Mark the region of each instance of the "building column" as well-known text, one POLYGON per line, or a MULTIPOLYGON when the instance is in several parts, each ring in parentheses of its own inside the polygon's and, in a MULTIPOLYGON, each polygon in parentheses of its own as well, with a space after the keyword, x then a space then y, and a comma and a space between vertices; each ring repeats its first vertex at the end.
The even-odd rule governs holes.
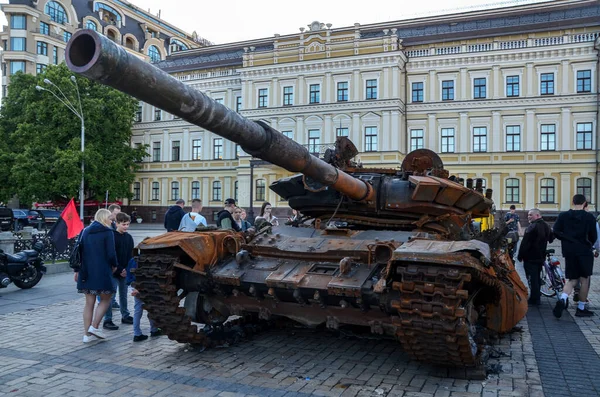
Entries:
POLYGON ((146 206, 149 204, 150 196, 151 193, 149 187, 149 180, 146 176, 142 178, 141 189, 141 193, 142 205, 146 206))
POLYGON ((424 137, 424 142, 425 148, 435 151, 437 151, 436 148, 436 115, 432 113, 428 113, 428 125, 426 137, 424 137))
POLYGON ((271 90, 270 101, 269 107, 277 107, 281 106, 279 99, 279 89, 278 78, 273 78, 271 85, 271 90))
POLYGON ((501 200, 502 185, 501 180, 501 173, 497 172, 492 172, 491 175, 491 184, 489 188, 493 189, 492 198, 495 204, 497 209, 500 209, 502 201, 501 200))
POLYGON ((209 177, 201 177, 202 181, 201 198, 204 205, 208 206, 210 202, 210 198, 209 177))
POLYGON ((526 109, 525 132, 525 151, 528 152, 536 151, 535 144, 535 139, 537 135, 536 133, 536 129, 534 121, 535 111, 531 109, 526 109))
POLYGON ((460 100, 467 100, 467 86, 468 80, 467 69, 465 68, 461 68, 460 71, 460 100))
MULTIPOLYGON (((430 70, 429 73, 429 96, 426 101, 432 102, 437 101, 436 94, 435 96, 436 90, 437 81, 436 78, 436 73, 434 70, 430 70)), ((467 90, 461 90, 462 91, 460 92, 465 91, 467 90)))
POLYGON ((378 131, 379 138, 380 144, 379 150, 382 151, 382 150, 389 151, 394 150, 394 147, 391 141, 393 133, 390 126, 390 111, 382 111, 382 131, 378 131))
POLYGON ((492 111, 492 130, 491 135, 492 137, 491 142, 491 146, 489 149, 490 152, 499 152, 503 151, 502 147, 501 138, 503 136, 503 132, 501 127, 500 112, 496 111, 492 111))
POLYGON ((303 120, 305 118, 302 116, 296 116, 296 130, 295 139, 297 143, 303 144, 307 144, 308 142, 306 137, 306 133, 304 130, 304 124, 303 120))
POLYGON ((192 147, 192 143, 190 139, 189 128, 188 130, 187 128, 183 130, 183 141, 181 146, 182 154, 181 152, 182 160, 183 161, 190 161, 191 157, 192 147))
MULTIPOLYGON (((395 67, 392 67, 392 71, 391 75, 392 79, 391 83, 392 85, 392 98, 398 98, 400 97, 399 90, 399 84, 400 70, 397 66, 393 66, 395 67)), ((408 98, 404 98, 405 103, 407 99, 408 98)))
POLYGON ((360 100, 361 87, 360 80, 360 74, 359 70, 353 70, 352 83, 351 92, 352 90, 352 100, 356 102, 360 100))
POLYGON ((384 80, 380 81, 380 85, 382 85, 383 89, 383 98, 381 99, 389 99, 390 97, 390 68, 386 66, 383 70, 383 79, 384 80))
POLYGON ((534 78, 533 67, 533 63, 527 63, 526 66, 526 97, 530 97, 534 95, 534 78))
POLYGON ((165 177, 161 178, 162 185, 161 190, 161 205, 167 206, 168 205, 169 195, 169 185, 168 181, 169 179, 168 177, 165 177))
POLYGON ((231 185, 232 185, 232 179, 229 175, 224 177, 223 186, 223 197, 224 201, 225 199, 233 197, 231 185))
POLYGON ((232 88, 228 88, 225 100, 225 105, 229 107, 231 109, 235 109, 235 98, 233 94, 233 90, 232 88))
POLYGON ((335 132, 333 130, 332 120, 332 116, 331 114, 327 114, 323 117, 325 118, 323 139, 325 144, 334 143, 336 138, 335 136, 335 132))
POLYGON ((357 147, 360 153, 363 151, 362 140, 362 135, 363 135, 360 129, 360 114, 358 113, 352 113, 352 130, 349 135, 350 135, 350 140, 357 143, 357 147))
POLYGON ((566 211, 570 209, 572 199, 571 186, 571 172, 560 172, 561 179, 560 190, 561 194, 560 203, 560 211, 566 211))
POLYGON ((500 98, 501 91, 500 88, 500 76, 501 78, 500 68, 498 65, 494 65, 493 68, 492 77, 491 75, 492 81, 493 90, 491 98, 496 99, 500 98))
POLYGON ((274 117, 269 120, 270 122, 270 126, 274 129, 278 131, 279 131, 278 124, 278 118, 274 117))
POLYGON ((307 104, 307 100, 306 100, 304 92, 305 92, 305 83, 304 76, 299 74, 298 79, 298 89, 296 101, 295 100, 296 105, 303 105, 307 104))
MULTIPOLYGON (((562 84, 560 90, 560 92, 556 92, 555 95, 558 95, 565 94, 569 93, 569 61, 567 60, 562 60, 561 65, 562 63, 562 84)), ((558 89, 558 85, 557 83, 557 87, 558 89)))
POLYGON ((401 121, 402 113, 396 110, 391 110, 391 125, 388 134, 385 130, 384 133, 391 136, 391 150, 397 150, 402 153, 407 153, 407 151, 403 144, 404 140, 402 138, 406 133, 405 131, 404 134, 400 126, 402 125, 401 121))
POLYGON ((335 90, 333 86, 333 82, 331 76, 331 72, 326 72, 325 75, 322 91, 323 91, 322 100, 323 103, 330 103, 334 102, 333 97, 333 93, 335 90))
POLYGON ((523 201, 525 204, 525 210, 529 210, 536 207, 536 172, 525 172, 525 181, 524 192, 525 196, 523 201))
POLYGON ((256 107, 253 100, 254 95, 253 92, 253 84, 252 80, 248 80, 242 85, 242 89, 243 103, 242 105, 244 109, 251 109, 256 107))
POLYGON ((167 130, 163 130, 162 140, 161 147, 161 161, 164 162, 170 161, 169 155, 170 155, 169 135, 169 131, 167 130))
POLYGON ((183 177, 181 178, 180 187, 180 198, 184 199, 186 202, 186 204, 189 200, 191 206, 191 196, 189 193, 189 181, 188 183, 189 178, 187 177, 183 177))
POLYGON ((239 201, 238 205, 245 208, 249 208, 250 176, 249 174, 238 174, 238 201, 239 201))
POLYGON ((468 153, 469 148, 470 136, 469 132, 468 119, 468 112, 460 112, 460 117, 458 129, 456 139, 458 140, 457 145, 459 153, 468 153))
POLYGON ((577 131, 573 131, 571 123, 571 108, 561 108, 561 124, 559 129, 558 127, 556 131, 560 133, 560 139, 557 139, 557 144, 559 140, 562 146, 555 149, 559 150, 564 151, 576 149, 573 147, 574 135, 577 131))

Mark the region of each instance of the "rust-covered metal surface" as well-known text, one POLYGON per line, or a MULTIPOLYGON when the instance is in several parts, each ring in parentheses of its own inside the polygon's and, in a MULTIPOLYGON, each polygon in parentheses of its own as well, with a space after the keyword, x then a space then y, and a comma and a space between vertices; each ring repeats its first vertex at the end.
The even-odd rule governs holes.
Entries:
POLYGON ((263 123, 251 121, 134 56, 95 31, 76 32, 67 46, 66 62, 73 71, 127 93, 241 145, 246 152, 299 174, 275 181, 270 188, 304 216, 290 226, 267 227, 253 234, 209 229, 189 233, 173 232, 145 240, 140 244, 136 286, 151 316, 171 339, 208 346, 234 340, 275 319, 286 318, 308 326, 324 326, 335 329, 359 325, 374 334, 396 338, 413 358, 443 366, 464 369, 463 377, 484 378, 487 346, 495 333, 509 332, 527 312, 527 290, 516 273, 502 230, 473 231, 470 224, 473 217, 485 217, 492 213, 491 189, 483 192, 481 181, 463 180, 449 174, 438 155, 424 148, 407 154, 399 169, 366 169, 352 160, 357 150, 347 138, 338 138, 335 148, 325 152, 325 161, 310 155, 305 148, 263 123))

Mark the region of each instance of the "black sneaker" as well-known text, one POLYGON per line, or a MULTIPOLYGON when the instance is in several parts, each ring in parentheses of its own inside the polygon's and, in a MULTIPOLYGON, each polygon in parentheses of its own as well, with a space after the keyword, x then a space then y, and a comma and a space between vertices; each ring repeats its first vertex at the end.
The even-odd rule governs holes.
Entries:
POLYGON ((578 308, 577 309, 575 315, 577 317, 590 317, 595 315, 595 313, 585 308, 582 310, 578 308))
POLYGON ((111 307, 112 307, 113 311, 115 309, 120 309, 120 305, 116 302, 114 302, 111 307))
POLYGON ((140 342, 148 339, 148 337, 149 336, 141 334, 143 335, 138 335, 133 337, 133 341, 136 342, 140 342))
POLYGON ((162 335, 162 331, 163 330, 159 329, 156 331, 151 332, 150 336, 153 337, 157 337, 162 335))
POLYGON ((126 317, 124 317, 121 319, 121 323, 124 324, 133 324, 133 318, 130 316, 126 317))
POLYGON ((120 328, 111 321, 107 321, 103 323, 103 328, 109 330, 117 330, 120 328))
POLYGON ((553 313, 556 318, 560 318, 562 315, 562 313, 565 308, 565 301, 564 301, 561 299, 559 299, 556 304, 553 310, 553 313))

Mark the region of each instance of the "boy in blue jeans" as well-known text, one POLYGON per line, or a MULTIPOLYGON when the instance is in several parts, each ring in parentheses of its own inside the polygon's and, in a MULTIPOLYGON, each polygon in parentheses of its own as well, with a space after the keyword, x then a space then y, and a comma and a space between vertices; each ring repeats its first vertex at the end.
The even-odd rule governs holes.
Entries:
MULTIPOLYGON (((141 330, 140 323, 143 312, 143 303, 141 299, 139 299, 139 292, 134 288, 131 293, 134 298, 134 306, 133 323, 134 333, 133 342, 139 342, 148 339, 148 336, 143 334, 141 330)), ((137 263, 134 258, 131 258, 127 267, 127 284, 130 284, 135 281, 135 277, 131 271, 133 269, 137 267, 137 263)), ((160 329, 156 327, 153 321, 149 318, 150 328, 150 336, 155 337, 160 336, 162 333, 160 329)))

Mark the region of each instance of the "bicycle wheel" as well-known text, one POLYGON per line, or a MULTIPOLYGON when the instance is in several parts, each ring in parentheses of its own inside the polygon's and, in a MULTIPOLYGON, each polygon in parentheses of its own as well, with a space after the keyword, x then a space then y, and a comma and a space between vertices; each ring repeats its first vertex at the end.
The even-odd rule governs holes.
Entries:
POLYGON ((547 297, 552 297, 556 295, 556 292, 552 284, 552 280, 550 276, 550 275, 547 274, 545 266, 542 266, 541 274, 540 289, 541 294, 547 297))

